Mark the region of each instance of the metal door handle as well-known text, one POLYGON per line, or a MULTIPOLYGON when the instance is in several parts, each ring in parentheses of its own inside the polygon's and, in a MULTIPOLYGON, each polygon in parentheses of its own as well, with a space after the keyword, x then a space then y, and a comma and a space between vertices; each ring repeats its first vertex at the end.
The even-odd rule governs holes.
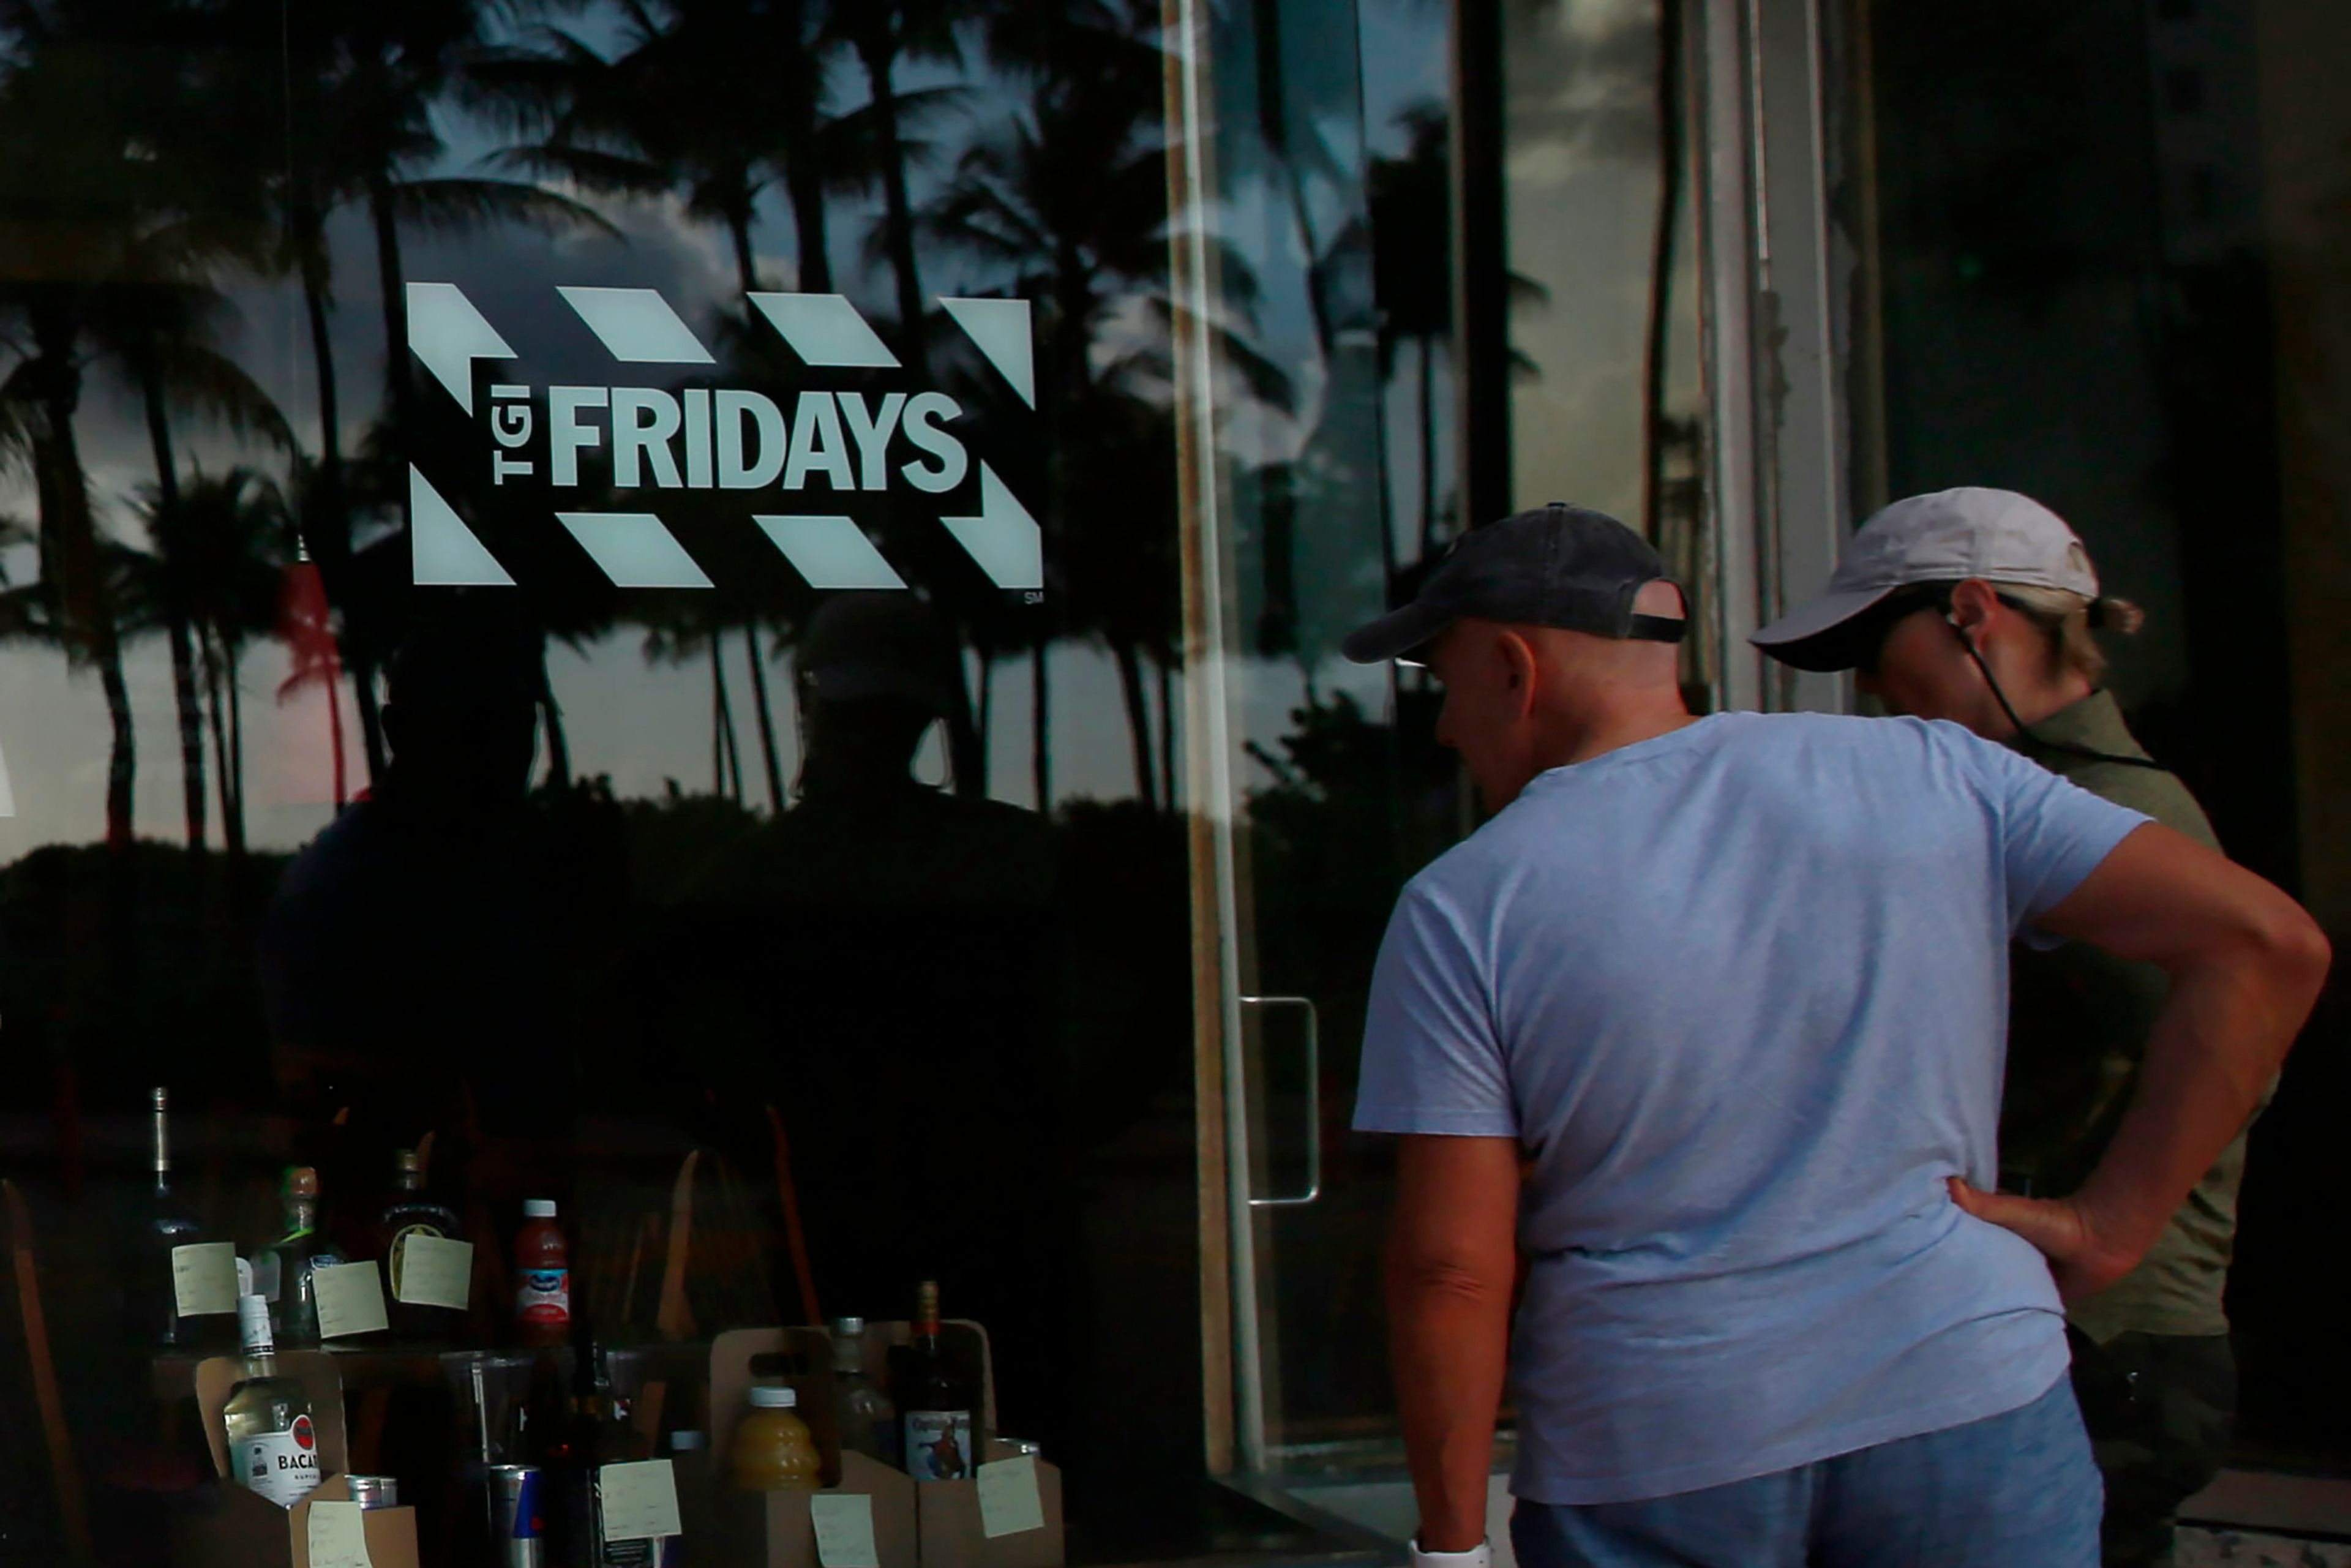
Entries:
POLYGON ((1252 1207, 1303 1207, 1314 1203, 1322 1194, 1322 1172, 1320 1110, 1319 1012, 1311 998, 1295 996, 1243 996, 1238 998, 1243 1005, 1268 1008, 1294 1008, 1303 1010, 1305 1021, 1305 1073, 1307 1184, 1304 1192, 1294 1196, 1262 1197, 1251 1196, 1248 1201, 1252 1207))

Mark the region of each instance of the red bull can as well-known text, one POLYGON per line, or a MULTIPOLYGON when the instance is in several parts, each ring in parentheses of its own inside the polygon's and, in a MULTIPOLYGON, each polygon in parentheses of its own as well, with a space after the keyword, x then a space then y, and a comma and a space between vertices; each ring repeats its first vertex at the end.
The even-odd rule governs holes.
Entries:
POLYGON ((546 1568, 544 1542, 547 1529, 543 1510, 541 1469, 534 1466, 507 1465, 492 1467, 488 1475, 491 1534, 495 1563, 501 1568, 546 1568))

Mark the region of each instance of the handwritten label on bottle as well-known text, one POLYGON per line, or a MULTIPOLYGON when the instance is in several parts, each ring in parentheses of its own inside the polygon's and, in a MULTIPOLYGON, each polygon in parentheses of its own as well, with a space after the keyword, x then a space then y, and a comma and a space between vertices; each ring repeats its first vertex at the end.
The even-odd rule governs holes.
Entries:
POLYGON ((172 1268, 177 1316, 189 1317, 230 1313, 235 1312, 238 1280, 234 1243, 217 1242, 183 1245, 172 1248, 172 1268))
POLYGON ((312 1270, 314 1296, 321 1339, 332 1339, 383 1331, 389 1327, 379 1272, 373 1261, 318 1265, 312 1270))
POLYGON ((400 1239, 396 1286, 397 1299, 404 1303, 465 1311, 469 1304, 473 1244, 413 1232, 400 1239))
POLYGON ((653 1539, 682 1534, 672 1461, 665 1459, 603 1465, 599 1473, 599 1490, 605 1542, 653 1539))
POLYGON ((870 1496, 866 1495, 820 1493, 809 1499, 819 1561, 822 1568, 881 1568, 870 1496))
POLYGON ((977 1490, 984 1536, 991 1538, 1044 1529, 1045 1521, 1035 1456, 1025 1455, 980 1465, 977 1470, 977 1490))
POLYGON ((360 1503, 319 1500, 310 1504, 307 1530, 309 1568, 373 1568, 366 1545, 364 1512, 360 1503))

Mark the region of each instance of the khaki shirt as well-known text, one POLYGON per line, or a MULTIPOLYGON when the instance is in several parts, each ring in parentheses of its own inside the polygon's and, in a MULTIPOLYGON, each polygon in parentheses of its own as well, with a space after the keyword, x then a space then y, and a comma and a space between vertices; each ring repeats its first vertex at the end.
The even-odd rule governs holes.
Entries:
MULTIPOLYGON (((2121 960, 2076 942, 2048 952, 2013 946, 2009 1061, 2000 1132, 2004 1186, 2059 1197, 2078 1188, 2104 1153, 2134 1092, 2147 1036, 2168 993, 2168 979, 2155 966, 2121 960)), ((2069 1321, 2101 1343, 2126 1332, 2189 1336, 2221 1335, 2229 1330, 2221 1301, 2232 1251, 2246 1140, 2241 1131, 2194 1190, 2140 1265, 2109 1290, 2069 1306, 2069 1321)), ((2217 849, 2217 841, 2203 810, 2175 775, 2057 752, 2019 738, 2012 747, 2084 789, 2217 849)), ((2033 726, 2040 737, 2122 756, 2147 757, 2127 729, 2114 697, 2100 691, 2033 726)))

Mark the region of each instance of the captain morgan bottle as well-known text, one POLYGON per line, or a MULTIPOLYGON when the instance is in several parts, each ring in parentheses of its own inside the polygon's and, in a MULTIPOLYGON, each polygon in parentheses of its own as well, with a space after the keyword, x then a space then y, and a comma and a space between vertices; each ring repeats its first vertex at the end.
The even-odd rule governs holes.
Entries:
POLYGON ((906 1472, 919 1482, 963 1479, 973 1477, 977 1398, 946 1362, 942 1343, 938 1286, 927 1281, 920 1286, 912 1343, 905 1355, 898 1385, 906 1472))

